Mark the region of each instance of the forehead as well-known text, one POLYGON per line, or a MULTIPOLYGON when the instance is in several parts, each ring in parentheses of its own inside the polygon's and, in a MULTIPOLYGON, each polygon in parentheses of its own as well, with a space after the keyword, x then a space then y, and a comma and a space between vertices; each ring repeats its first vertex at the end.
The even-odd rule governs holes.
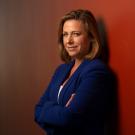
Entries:
POLYGON ((76 20, 73 19, 65 21, 64 25, 63 26, 63 31, 77 30, 84 31, 85 31, 85 27, 83 22, 80 20, 76 20))

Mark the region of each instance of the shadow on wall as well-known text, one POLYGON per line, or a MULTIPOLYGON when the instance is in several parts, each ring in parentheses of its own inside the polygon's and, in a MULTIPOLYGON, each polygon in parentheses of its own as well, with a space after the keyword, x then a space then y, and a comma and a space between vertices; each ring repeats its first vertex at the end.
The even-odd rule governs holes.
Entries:
MULTIPOLYGON (((119 119, 118 121, 119 116, 118 118, 119 113, 118 108, 119 108, 118 105, 119 105, 118 100, 118 81, 116 73, 109 67, 110 68, 111 74, 112 72, 112 76, 113 80, 112 78, 113 83, 112 94, 111 92, 112 96, 112 104, 110 105, 111 109, 109 112, 109 114, 107 118, 107 121, 105 125, 105 135, 116 135, 120 134, 118 132, 119 119)), ((109 63, 110 53, 108 41, 107 32, 104 21, 100 16, 97 20, 98 27, 100 36, 100 38, 102 46, 102 53, 100 57, 105 63, 109 66, 109 63)))

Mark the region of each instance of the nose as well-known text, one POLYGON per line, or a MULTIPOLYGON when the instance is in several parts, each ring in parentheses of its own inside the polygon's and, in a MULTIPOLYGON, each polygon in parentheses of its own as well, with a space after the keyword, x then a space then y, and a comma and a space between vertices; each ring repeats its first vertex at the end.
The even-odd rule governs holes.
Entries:
POLYGON ((67 42, 68 44, 72 44, 73 43, 73 39, 72 35, 69 35, 67 38, 67 42))

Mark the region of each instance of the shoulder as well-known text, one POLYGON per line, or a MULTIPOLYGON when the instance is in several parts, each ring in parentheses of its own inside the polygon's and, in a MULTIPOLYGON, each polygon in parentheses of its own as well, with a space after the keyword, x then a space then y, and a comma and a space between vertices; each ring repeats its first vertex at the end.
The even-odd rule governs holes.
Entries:
POLYGON ((85 69, 91 70, 91 69, 95 70, 94 69, 96 70, 101 69, 106 69, 107 71, 108 67, 102 60, 98 59, 92 59, 94 60, 89 61, 91 60, 84 60, 83 64, 85 65, 84 68, 85 69))
POLYGON ((63 72, 64 72, 70 68, 71 68, 71 67, 73 64, 73 62, 68 62, 70 63, 63 63, 57 66, 57 68, 55 70, 54 75, 58 75, 62 73, 63 72))
POLYGON ((101 74, 99 75, 103 74, 101 75, 105 74, 109 74, 110 70, 109 72, 109 68, 102 60, 98 59, 92 59, 94 60, 89 61, 91 60, 86 60, 83 62, 83 66, 84 65, 82 70, 82 74, 86 75, 89 74, 101 74))
POLYGON ((60 72, 58 71, 64 70, 70 67, 72 67, 70 66, 74 63, 71 62, 69 63, 63 63, 59 65, 58 66, 55 71, 56 72, 60 72))

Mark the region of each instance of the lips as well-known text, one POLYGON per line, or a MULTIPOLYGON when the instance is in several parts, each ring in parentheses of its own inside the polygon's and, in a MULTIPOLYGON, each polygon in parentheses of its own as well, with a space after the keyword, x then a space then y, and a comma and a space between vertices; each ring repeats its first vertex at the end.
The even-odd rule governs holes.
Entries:
POLYGON ((71 47, 67 47, 68 51, 75 51, 77 47, 78 46, 69 46, 71 47))
POLYGON ((79 46, 67 46, 68 49, 74 49, 78 47, 79 46))

